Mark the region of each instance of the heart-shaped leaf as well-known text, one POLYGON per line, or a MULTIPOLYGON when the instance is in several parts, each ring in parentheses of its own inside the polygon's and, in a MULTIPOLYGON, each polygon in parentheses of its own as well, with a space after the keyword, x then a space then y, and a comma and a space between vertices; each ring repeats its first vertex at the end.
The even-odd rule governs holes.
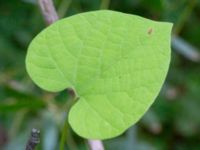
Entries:
POLYGON ((35 83, 42 88, 49 91, 60 91, 66 88, 73 88, 80 98, 78 102, 74 104, 69 113, 69 122, 76 133, 86 138, 99 139, 107 139, 118 135, 122 133, 129 127, 139 120, 141 116, 145 113, 156 97, 165 79, 167 73, 170 60, 170 35, 172 24, 168 23, 162 23, 145 19, 141 17, 118 12, 102 10, 84 13, 80 14, 58 21, 41 32, 31 43, 29 47, 26 62, 27 71, 35 83))

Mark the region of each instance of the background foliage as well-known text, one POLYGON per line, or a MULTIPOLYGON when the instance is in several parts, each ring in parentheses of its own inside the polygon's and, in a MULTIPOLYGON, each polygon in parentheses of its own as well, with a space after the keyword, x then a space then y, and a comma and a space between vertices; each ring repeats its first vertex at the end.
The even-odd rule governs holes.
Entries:
MULTIPOLYGON (((113 139, 104 141, 105 148, 109 150, 186 150, 198 150, 200 146, 200 119, 199 115, 200 109, 200 98, 199 94, 200 80, 200 71, 199 67, 200 57, 199 51, 200 45, 200 18, 200 1, 195 0, 112 0, 56 0, 54 1, 60 17, 67 17, 81 12, 100 9, 110 9, 138 15, 155 20, 168 21, 175 23, 173 34, 184 40, 180 43, 175 43, 178 38, 173 38, 172 51, 172 60, 171 65, 167 79, 159 96, 150 109, 140 121, 121 136, 113 139)), ((42 30, 45 26, 42 16, 38 8, 35 0, 1 0, 0 3, 0 149, 9 150, 13 149, 18 150, 23 150, 31 130, 34 127, 41 129, 41 143, 36 149, 51 150, 58 149, 62 137, 62 133, 66 133, 66 148, 72 150, 84 150, 88 149, 87 145, 84 140, 75 135, 69 128, 63 128, 65 122, 68 96, 66 90, 58 94, 45 92, 35 86, 28 76, 25 69, 25 57, 28 45, 34 36, 42 30)))

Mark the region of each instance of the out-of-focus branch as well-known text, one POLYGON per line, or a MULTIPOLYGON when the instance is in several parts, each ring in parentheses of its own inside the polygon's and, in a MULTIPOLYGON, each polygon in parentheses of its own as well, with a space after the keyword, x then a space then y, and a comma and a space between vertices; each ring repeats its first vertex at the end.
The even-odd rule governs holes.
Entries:
POLYGON ((98 140, 88 140, 88 144, 89 144, 91 150, 104 150, 104 147, 102 141, 98 140))
POLYGON ((183 28, 185 23, 188 19, 189 17, 192 13, 196 5, 197 1, 198 0, 191 0, 189 1, 188 1, 186 6, 184 10, 178 20, 175 25, 174 32, 175 35, 172 38, 172 46, 174 50, 178 53, 179 53, 189 60, 195 62, 200 62, 200 54, 197 48, 196 48, 190 44, 186 41, 179 37, 178 36, 178 35, 181 31, 183 28))
POLYGON ((72 2, 72 0, 62 0, 57 10, 57 13, 59 17, 60 18, 64 17, 66 13, 67 12, 69 7, 72 2))
POLYGON ((58 16, 55 10, 55 8, 53 4, 52 0, 38 0, 39 5, 44 18, 47 24, 48 25, 49 25, 58 20, 58 16))
MULTIPOLYGON (((49 25, 58 20, 58 16, 54 6, 52 0, 38 0, 39 4, 40 7, 43 15, 47 24, 49 25)), ((98 140, 88 140, 88 144, 89 144, 91 150, 104 150, 104 147, 102 141, 98 140)))
POLYGON ((108 9, 110 4, 110 0, 101 0, 100 10, 101 9, 108 9))
POLYGON ((196 62, 200 62, 200 55, 199 50, 195 47, 189 44, 188 42, 177 36, 173 36, 172 39, 172 46, 174 50, 178 53, 179 53, 189 60, 196 62))
POLYGON ((40 131, 34 128, 33 127, 31 134, 31 135, 28 141, 26 146, 26 150, 34 150, 38 143, 39 145, 40 142, 40 136, 39 138, 40 134, 40 131))
POLYGON ((187 1, 188 4, 186 6, 184 10, 178 20, 176 24, 175 23, 174 33, 177 35, 180 33, 183 28, 183 27, 185 23, 188 19, 196 5, 197 0, 191 0, 187 1))

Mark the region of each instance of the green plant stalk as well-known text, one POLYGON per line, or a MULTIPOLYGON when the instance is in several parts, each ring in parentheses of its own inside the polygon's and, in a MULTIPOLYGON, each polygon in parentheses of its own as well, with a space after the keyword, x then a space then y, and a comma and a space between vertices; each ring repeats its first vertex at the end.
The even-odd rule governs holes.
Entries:
MULTIPOLYGON (((64 150, 65 148, 65 143, 67 140, 67 143, 70 149, 77 150, 76 144, 75 143, 72 137, 70 129, 68 122, 68 118, 69 117, 66 117, 63 128, 62 127, 61 134, 62 132, 60 143, 59 145, 60 149, 58 150, 64 150)), ((76 99, 74 94, 73 92, 72 94, 70 89, 70 91, 68 90, 69 95, 70 93, 73 95, 70 95, 69 99, 67 101, 66 105, 64 107, 65 110, 67 110, 67 114, 66 112, 67 116, 68 116, 68 113, 70 108, 76 101, 76 99)))
POLYGON ((187 20, 191 14, 194 8, 197 1, 198 0, 191 0, 187 2, 190 3, 186 6, 181 16, 180 15, 180 19, 178 20, 176 25, 175 26, 174 33, 177 35, 180 33, 183 28, 184 25, 187 20))
POLYGON ((59 6, 57 11, 59 18, 63 18, 67 12, 70 5, 72 1, 73 0, 62 0, 60 5, 59 6))
POLYGON ((61 138, 59 146, 59 150, 64 150, 65 148, 65 143, 67 135, 67 124, 65 120, 64 126, 61 132, 62 132, 61 138))
POLYGON ((67 140, 67 144, 69 148, 69 149, 76 150, 77 150, 77 149, 76 145, 72 137, 71 132, 70 132, 68 123, 67 118, 64 124, 64 126, 61 132, 62 132, 61 138, 59 146, 59 150, 65 150, 65 144, 67 140))
POLYGON ((101 2, 100 9, 108 9, 110 4, 110 0, 102 0, 101 2))
POLYGON ((19 131, 21 125, 28 111, 27 109, 23 109, 18 112, 17 113, 12 124, 10 132, 10 137, 12 137, 12 138, 16 136, 18 131, 19 131))

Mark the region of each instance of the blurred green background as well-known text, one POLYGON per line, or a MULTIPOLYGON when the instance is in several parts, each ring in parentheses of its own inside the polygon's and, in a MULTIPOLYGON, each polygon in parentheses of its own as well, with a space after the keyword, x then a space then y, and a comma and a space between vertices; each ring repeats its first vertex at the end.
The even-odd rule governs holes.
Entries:
MULTIPOLYGON (((200 53, 200 0, 54 0, 56 8, 60 17, 65 17, 82 12, 101 9, 109 9, 142 16, 148 18, 161 21, 168 21, 174 23, 172 43, 172 61, 167 79, 159 96, 149 110, 137 124, 132 127, 125 133, 119 137, 104 141, 105 149, 108 150, 200 150, 200 53)), ((24 149, 32 128, 35 127, 41 130, 41 143, 38 145, 37 150, 55 150, 59 149, 61 138, 66 132, 66 149, 75 150, 87 150, 88 148, 86 141, 78 136, 69 128, 63 128, 65 121, 67 108, 66 104, 68 96, 66 91, 56 94, 43 91, 34 85, 27 74, 25 68, 25 57, 28 45, 35 35, 36 35, 46 26, 37 4, 37 0, 0 0, 0 150, 22 150, 24 149)))

